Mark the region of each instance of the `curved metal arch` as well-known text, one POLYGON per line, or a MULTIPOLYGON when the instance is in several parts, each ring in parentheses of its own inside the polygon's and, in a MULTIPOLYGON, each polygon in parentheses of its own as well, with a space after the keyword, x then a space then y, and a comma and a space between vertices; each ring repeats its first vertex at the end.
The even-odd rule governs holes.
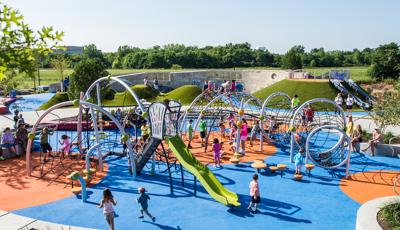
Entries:
POLYGON ((285 93, 281 92, 278 92, 274 93, 268 96, 264 101, 262 106, 260 114, 264 115, 265 110, 268 103, 270 101, 274 98, 280 96, 286 97, 290 103, 291 101, 291 99, 289 95, 285 93))
MULTIPOLYGON (((311 105, 315 103, 325 103, 333 105, 339 112, 339 115, 336 116, 340 116, 342 121, 343 121, 343 127, 337 127, 343 129, 346 127, 347 123, 345 115, 345 113, 342 107, 338 106, 335 101, 325 98, 316 98, 308 101, 307 101, 297 108, 292 117, 292 119, 290 123, 290 127, 294 127, 298 116, 303 110, 306 106, 311 105)), ((294 133, 291 133, 291 137, 290 156, 290 161, 293 162, 295 144, 295 140, 294 133)), ((313 131, 318 128, 320 127, 316 127, 313 131)), ((329 124, 327 125, 331 125, 333 124, 329 124)))
POLYGON ((143 105, 140 100, 140 99, 137 95, 131 88, 128 84, 126 84, 125 80, 121 80, 119 77, 128 76, 126 75, 122 75, 118 77, 109 76, 103 77, 102 77, 93 82, 86 91, 84 96, 84 100, 86 100, 90 98, 90 93, 96 85, 97 85, 101 82, 107 80, 112 80, 119 83, 120 84, 130 93, 137 103, 142 112, 145 112, 145 109, 143 105))
POLYGON ((262 108, 262 104, 259 98, 253 96, 249 94, 249 98, 244 102, 243 107, 245 110, 246 106, 250 103, 248 102, 254 101, 256 102, 258 107, 262 108))
POLYGON ((326 129, 333 129, 338 132, 340 133, 341 137, 337 144, 333 145, 335 146, 330 149, 330 151, 332 151, 340 147, 340 143, 341 144, 345 141, 350 142, 350 139, 344 131, 338 127, 334 125, 323 125, 311 131, 306 140, 306 148, 307 158, 311 160, 314 164, 324 168, 335 169, 344 165, 347 164, 346 171, 346 176, 348 176, 348 172, 350 164, 350 158, 351 154, 350 147, 350 143, 348 143, 348 146, 341 149, 341 152, 344 152, 344 148, 348 148, 348 153, 346 157, 339 164, 329 167, 324 166, 315 161, 313 157, 311 156, 310 151, 310 143, 311 139, 315 134, 321 130, 326 129))
MULTIPOLYGON (((92 109, 94 108, 103 113, 108 117, 114 122, 121 133, 122 135, 126 135, 125 129, 122 126, 114 116, 110 113, 99 106, 82 100, 79 101, 80 106, 83 105, 87 107, 92 109)), ((31 133, 36 133, 36 129, 43 119, 49 114, 56 109, 74 105, 74 101, 66 101, 68 102, 63 102, 55 105, 49 108, 38 118, 36 122, 33 126, 31 130, 31 133)), ((31 176, 31 151, 32 145, 34 140, 33 140, 29 138, 28 141, 27 145, 26 160, 26 168, 28 176, 31 176)), ((130 159, 134 159, 135 159, 135 155, 132 146, 131 142, 128 137, 127 143, 128 151, 130 159)), ((134 179, 136 176, 135 161, 131 160, 131 165, 134 179)))
POLYGON ((180 131, 183 132, 185 127, 184 128, 185 121, 187 117, 188 114, 196 104, 197 102, 198 101, 205 96, 205 93, 203 92, 197 96, 191 103, 187 109, 186 109, 184 114, 180 120, 181 120, 180 131))
POLYGON ((307 101, 297 108, 293 115, 290 125, 293 126, 295 125, 297 115, 307 106, 319 102, 330 104, 334 106, 338 110, 341 117, 342 118, 344 127, 346 127, 346 120, 345 113, 342 107, 339 106, 332 100, 324 98, 316 98, 308 101, 307 101))
MULTIPOLYGON (((234 110, 235 112, 235 108, 230 97, 229 98, 230 94, 228 93, 223 93, 225 94, 220 94, 216 97, 211 100, 202 110, 202 111, 206 111, 214 102, 224 97, 225 96, 227 97, 230 103, 229 104, 233 112, 234 110)), ((193 128, 195 131, 197 128, 198 124, 200 121, 202 115, 201 112, 198 116, 194 125, 193 128)), ((184 123, 184 120, 181 122, 184 123)))

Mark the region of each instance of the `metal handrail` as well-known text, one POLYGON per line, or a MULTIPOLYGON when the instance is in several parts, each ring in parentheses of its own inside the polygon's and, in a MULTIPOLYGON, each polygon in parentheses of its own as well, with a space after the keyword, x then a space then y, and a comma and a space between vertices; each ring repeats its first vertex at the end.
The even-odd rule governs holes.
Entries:
POLYGON ((400 136, 396 136, 389 139, 389 147, 391 148, 392 152, 392 157, 394 157, 395 153, 395 149, 392 145, 392 141, 398 138, 399 140, 400 138, 400 136))

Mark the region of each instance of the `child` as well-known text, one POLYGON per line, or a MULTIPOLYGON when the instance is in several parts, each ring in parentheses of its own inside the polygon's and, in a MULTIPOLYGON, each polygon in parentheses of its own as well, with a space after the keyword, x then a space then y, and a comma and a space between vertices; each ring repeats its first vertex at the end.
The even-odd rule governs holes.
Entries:
POLYGON ((141 133, 144 144, 145 143, 147 139, 148 138, 150 133, 149 128, 149 126, 147 126, 147 122, 148 121, 144 120, 141 127, 141 133))
POLYGON ((230 147, 228 148, 234 153, 236 153, 236 149, 235 142, 231 141, 229 143, 230 147))
POLYGON ((9 149, 10 152, 15 153, 16 153, 15 148, 15 138, 11 131, 12 130, 8 127, 6 127, 2 135, 1 142, 1 147, 3 147, 9 149))
POLYGON ((237 128, 236 124, 232 123, 231 122, 230 129, 230 139, 231 141, 235 140, 235 139, 237 128))
POLYGON ((219 125, 220 132, 221 138, 225 138, 225 126, 223 122, 222 121, 219 125))
POLYGON ((232 126, 230 125, 234 124, 235 117, 234 117, 233 113, 230 113, 227 119, 228 119, 229 126, 232 126))
POLYGON ((104 189, 103 192, 103 199, 102 199, 98 208, 103 208, 103 213, 108 224, 111 230, 114 230, 114 221, 115 213, 113 208, 117 203, 114 199, 112 194, 110 190, 108 189, 104 189))
POLYGON ((217 167, 221 167, 220 161, 221 153, 221 144, 219 142, 218 138, 214 138, 213 143, 214 159, 214 166, 217 167))
POLYGON ((44 154, 44 162, 47 162, 48 160, 49 154, 52 158, 53 156, 51 155, 52 149, 52 148, 50 144, 49 143, 49 135, 52 135, 52 133, 50 133, 47 127, 46 127, 42 129, 42 131, 40 135, 40 145, 41 149, 44 154))
POLYGON ((190 149, 192 148, 191 143, 191 142, 193 138, 193 127, 192 122, 193 124, 193 119, 190 119, 189 122, 187 130, 188 134, 188 140, 189 140, 188 144, 188 148, 190 149))
POLYGON ((272 116, 269 121, 268 128, 268 132, 270 136, 270 138, 272 138, 276 128, 276 123, 275 118, 276 117, 272 116))
POLYGON ((254 212, 257 212, 257 207, 260 202, 260 194, 258 180, 258 174, 254 174, 253 176, 253 180, 251 181, 249 186, 250 190, 251 201, 247 209, 254 212), (254 203, 254 210, 252 210, 252 206, 254 203))
POLYGON ((203 117, 202 115, 201 120, 199 124, 199 128, 201 140, 201 146, 203 147, 205 146, 204 141, 204 140, 206 136, 206 123, 204 119, 204 115, 203 117))
POLYGON ((137 200, 137 204, 138 202, 141 206, 140 213, 141 211, 141 216, 138 217, 141 219, 145 217, 143 215, 144 213, 151 218, 154 223, 155 221, 155 217, 150 214, 148 210, 148 200, 150 200, 150 197, 145 193, 145 189, 144 187, 140 187, 138 190, 140 194, 139 198, 137 200))
POLYGON ((291 106, 293 110, 295 110, 299 107, 300 103, 300 99, 299 99, 297 94, 295 95, 294 96, 291 102, 291 106))
POLYGON ((255 122, 252 128, 250 136, 250 146, 253 146, 253 143, 252 143, 255 138, 256 138, 258 133, 260 133, 261 129, 259 123, 259 121, 255 121, 255 122))
POLYGON ((245 118, 242 118, 242 126, 240 132, 240 136, 241 150, 242 148, 241 154, 244 155, 245 155, 245 150, 246 142, 248 135, 248 127, 247 122, 245 118))
POLYGON ((294 157, 295 166, 296 170, 295 174, 301 174, 301 169, 304 163, 304 149, 301 147, 299 151, 294 157))
POLYGON ((346 99, 346 104, 347 114, 348 112, 347 116, 352 116, 352 112, 354 101, 353 97, 349 94, 347 98, 346 99))
POLYGON ((68 157, 70 150, 71 146, 70 144, 70 140, 69 136, 64 134, 64 135, 61 136, 61 138, 60 145, 61 143, 60 151, 62 154, 66 154, 68 157))

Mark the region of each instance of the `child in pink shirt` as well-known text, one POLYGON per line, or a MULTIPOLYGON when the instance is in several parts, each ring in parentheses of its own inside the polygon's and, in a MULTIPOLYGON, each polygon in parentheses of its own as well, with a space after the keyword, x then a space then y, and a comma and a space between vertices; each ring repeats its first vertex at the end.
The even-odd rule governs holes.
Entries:
POLYGON ((255 212, 257 212, 257 207, 260 202, 260 194, 258 180, 258 174, 254 174, 253 176, 253 180, 251 181, 249 186, 250 190, 251 201, 248 207, 248 210, 255 212), (252 210, 252 206, 254 203, 254 210, 252 210))
POLYGON ((214 163, 215 167, 221 167, 220 161, 221 153, 221 144, 219 142, 218 138, 214 138, 213 143, 214 159, 214 163))
POLYGON ((245 150, 246 142, 248 135, 248 127, 247 122, 243 117, 242 119, 242 125, 240 133, 240 140, 242 151, 241 150, 242 155, 245 155, 245 150))
POLYGON ((61 138, 60 145, 61 143, 60 152, 62 152, 64 155, 65 153, 68 157, 68 155, 70 151, 71 146, 70 144, 70 140, 69 136, 64 134, 64 135, 61 136, 61 138))

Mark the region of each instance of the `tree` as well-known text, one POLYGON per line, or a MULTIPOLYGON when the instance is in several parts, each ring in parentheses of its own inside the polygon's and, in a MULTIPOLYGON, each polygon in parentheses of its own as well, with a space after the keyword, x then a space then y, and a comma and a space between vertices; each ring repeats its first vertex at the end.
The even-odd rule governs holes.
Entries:
POLYGON ((62 54, 57 54, 53 59, 51 62, 51 66, 56 69, 59 74, 60 78, 60 81, 63 81, 64 77, 64 73, 65 69, 66 69, 70 66, 69 61, 69 60, 65 58, 62 54))
POLYGON ((373 117, 375 122, 381 130, 384 133, 387 127, 390 126, 400 126, 400 121, 399 117, 400 113, 400 96, 398 95, 393 95, 385 94, 385 95, 382 100, 375 104, 373 108, 373 117))
POLYGON ((284 69, 302 69, 303 66, 302 61, 301 54, 300 50, 301 51, 298 46, 296 46, 292 48, 282 57, 282 66, 280 66, 284 69))
POLYGON ((399 45, 395 43, 391 43, 379 46, 372 55, 371 66, 369 70, 369 75, 373 78, 382 80, 386 78, 398 79, 400 74, 400 52, 399 45))
POLYGON ((107 76, 109 74, 106 70, 105 66, 103 64, 99 59, 95 58, 87 58, 83 60, 74 66, 74 71, 71 75, 70 80, 70 86, 68 90, 70 100, 79 98, 80 92, 85 92, 94 81, 101 77, 107 76))
POLYGON ((111 63, 109 63, 107 59, 104 56, 101 50, 98 50, 96 46, 94 44, 91 44, 84 46, 82 57, 84 59, 97 59, 100 63, 106 67, 111 67, 111 63))
POLYGON ((32 76, 35 72, 37 68, 37 57, 47 55, 54 49, 59 47, 58 44, 61 41, 64 34, 63 32, 56 31, 51 27, 42 27, 39 31, 34 31, 25 23, 22 15, 17 11, 0 1, 0 63, 0 78, 12 79, 16 72, 29 74, 27 76, 32 76))

